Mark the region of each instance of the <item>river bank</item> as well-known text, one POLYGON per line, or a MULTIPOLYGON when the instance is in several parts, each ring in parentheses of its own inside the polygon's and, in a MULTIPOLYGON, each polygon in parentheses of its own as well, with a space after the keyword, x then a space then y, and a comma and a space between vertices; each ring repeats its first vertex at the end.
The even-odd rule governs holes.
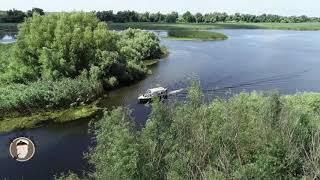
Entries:
MULTIPOLYGON (((108 97, 101 100, 99 107, 110 109, 120 106, 131 108, 136 126, 140 129, 144 128, 150 113, 150 108, 137 103, 137 98, 140 93, 158 85, 166 87, 170 90, 174 90, 188 87, 186 83, 189 77, 194 74, 198 75, 203 90, 218 89, 214 91, 205 91, 205 100, 215 97, 226 98, 244 91, 248 92, 257 91, 267 91, 273 89, 277 89, 284 95, 307 91, 320 92, 319 75, 320 64, 319 60, 320 34, 315 31, 302 31, 246 30, 226 29, 217 31, 227 35, 229 39, 225 41, 178 41, 162 38, 160 43, 170 49, 170 55, 150 68, 153 73, 142 80, 130 85, 108 92, 108 97)), ((83 153, 88 151, 88 146, 95 147, 91 144, 93 136, 88 131, 88 123, 97 121, 94 117, 87 120, 81 120, 68 123, 57 123, 37 128, 3 134, 0 138, 0 148, 4 153, 0 161, 7 165, 0 170, 1 177, 9 179, 21 179, 22 175, 26 179, 49 179, 62 172, 66 173, 70 170, 80 175, 85 171, 91 171, 90 167, 83 158, 83 153), (34 138, 37 147, 37 155, 28 163, 17 163, 8 157, 8 151, 7 144, 8 140, 21 134, 34 138)), ((177 99, 184 101, 185 94, 178 94, 177 99)), ((297 98, 296 101, 312 102, 305 99, 305 95, 302 99, 297 98)))
POLYGON ((156 62, 168 53, 166 47, 161 47, 159 38, 153 33, 135 29, 130 29, 119 32, 110 31, 104 22, 99 21, 94 14, 81 12, 76 13, 60 13, 41 16, 36 15, 19 25, 19 30, 15 44, 0 44, 0 68, 0 118, 1 132, 35 127, 46 122, 64 122, 89 117, 96 112, 96 108, 90 104, 101 97, 105 92, 134 83, 144 78, 151 73, 148 67, 156 62), (37 39, 31 38, 36 36, 37 39), (145 60, 153 60, 152 62, 145 60))
POLYGON ((200 30, 223 29, 265 29, 286 30, 292 30, 305 31, 320 30, 320 23, 264 23, 214 23, 210 24, 210 23, 205 24, 197 23, 140 23, 133 22, 129 23, 109 23, 108 26, 112 29, 120 29, 135 28, 151 30, 200 30))
POLYGON ((8 132, 21 130, 28 129, 37 128, 47 124, 54 123, 64 123, 73 121, 78 120, 91 118, 96 115, 99 111, 99 108, 92 104, 93 105, 85 105, 67 109, 58 111, 35 112, 30 115, 27 116, 9 117, 0 118, 0 134, 3 133, 8 133, 8 132))

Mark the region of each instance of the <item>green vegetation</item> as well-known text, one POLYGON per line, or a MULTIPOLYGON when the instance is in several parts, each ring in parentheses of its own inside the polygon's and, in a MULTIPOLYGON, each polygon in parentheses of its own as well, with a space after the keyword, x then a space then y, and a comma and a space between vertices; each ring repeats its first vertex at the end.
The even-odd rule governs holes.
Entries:
POLYGON ((35 15, 27 20, 20 26, 20 28, 7 71, 2 76, 2 80, 9 82, 24 83, 41 79, 48 80, 58 80, 65 77, 74 78, 83 73, 87 73, 90 78, 104 81, 105 87, 133 81, 143 77, 147 69, 143 66, 142 61, 146 59, 156 59, 161 57, 162 53, 158 38, 152 33, 132 29, 119 33, 108 30, 106 24, 98 21, 94 15, 90 13, 61 13, 44 16, 35 15), (109 84, 110 78, 116 84, 109 84))
POLYGON ((12 131, 26 129, 35 128, 41 125, 51 123, 62 123, 89 118, 95 115, 99 112, 99 108, 96 107, 92 105, 86 105, 84 106, 80 106, 59 111, 43 112, 39 112, 26 116, 14 117, 10 117, 0 118, 0 133, 4 133, 12 131))
POLYGON ((129 28, 143 29, 152 30, 200 30, 223 29, 268 29, 291 30, 320 30, 320 23, 314 22, 316 23, 213 23, 209 24, 199 23, 178 23, 174 24, 166 23, 110 23, 109 26, 112 29, 119 29, 121 30, 129 28))
MULTIPOLYGON (((205 23, 228 22, 236 22, 259 23, 268 23, 272 22, 277 23, 291 23, 314 22, 320 22, 320 17, 308 17, 304 15, 300 16, 282 16, 271 14, 266 14, 256 15, 236 13, 234 14, 228 14, 224 12, 215 12, 207 13, 203 14, 199 12, 195 14, 193 14, 188 11, 180 15, 176 12, 173 12, 165 14, 159 12, 155 13, 151 13, 147 12, 143 13, 139 13, 134 11, 126 10, 128 11, 119 11, 115 14, 111 9, 107 11, 101 11, 95 12, 95 16, 102 21, 109 22, 118 22, 122 23, 133 22, 143 22, 164 23, 162 22, 171 23, 181 22, 188 23, 205 23)), ((19 10, 13 9, 6 11, 0 11, 0 22, 18 23, 23 22, 25 17, 31 17, 35 13, 41 15, 45 15, 45 13, 41 8, 34 8, 25 12, 19 10)), ((46 13, 47 14, 53 14, 51 13, 46 13)))
POLYGON ((85 103, 89 103, 93 101, 103 93, 103 89, 100 82, 96 81, 83 77, 79 77, 75 79, 70 79, 66 78, 58 81, 38 81, 27 84, 13 84, 2 86, 0 88, 0 117, 8 116, 25 115, 29 115, 36 111, 46 111, 59 109, 77 105, 85 103))
MULTIPOLYGON (((1 74, 3 74, 6 70, 6 69, 8 66, 10 62, 9 60, 10 56, 10 55, 12 48, 13 45, 11 44, 1 44, 0 42, 0 76, 1 78, 1 74)), ((1 85, 1 81, 2 82, 0 78, 0 85, 1 85)))
POLYGON ((305 93, 287 96, 281 96, 277 93, 242 93, 227 100, 217 99, 206 105, 203 100, 203 94, 195 83, 189 90, 186 102, 174 102, 168 103, 156 101, 152 104, 152 111, 144 129, 137 131, 134 126, 134 121, 131 115, 131 111, 125 108, 117 108, 109 112, 105 112, 104 117, 97 123, 95 132, 97 145, 87 156, 96 169, 94 173, 89 174, 90 179, 302 179, 316 179, 320 177, 320 93, 305 93))
POLYGON ((107 90, 131 83, 145 77, 149 71, 144 62, 145 60, 161 58, 165 53, 165 48, 161 47, 159 39, 153 33, 135 29, 131 29, 121 32, 109 31, 107 26, 104 22, 100 22, 93 13, 88 13, 81 12, 77 13, 56 13, 43 16, 36 14, 29 18, 19 25, 19 30, 16 43, 8 45, 0 45, 0 118, 5 118, 9 117, 13 124, 24 120, 28 122, 28 118, 18 118, 22 116, 32 115, 36 112, 59 110, 90 103, 95 100, 102 94, 103 90, 107 90))
POLYGON ((271 14, 265 14, 257 15, 234 13, 236 14, 228 14, 224 12, 216 12, 203 14, 199 13, 193 14, 188 11, 179 16, 178 12, 172 12, 168 14, 156 13, 150 13, 148 12, 144 13, 140 13, 133 11, 118 11, 115 15, 112 10, 107 11, 100 11, 96 12, 96 16, 102 21, 109 22, 123 23, 132 22, 139 22, 168 23, 182 22, 185 23, 206 23, 229 22, 235 22, 258 23, 292 23, 315 22, 320 22, 320 17, 308 17, 304 15, 300 16, 282 16, 271 14))
POLYGON ((4 12, 5 11, 0 12, 0 23, 19 23, 23 22, 26 17, 32 17, 35 13, 39 15, 43 15, 45 14, 43 10, 39 8, 31 8, 33 9, 26 11, 28 12, 24 12, 20 10, 12 9, 9 10, 4 12))
POLYGON ((170 30, 168 33, 168 38, 172 39, 183 40, 222 40, 227 39, 227 36, 221 33, 204 31, 195 31, 177 30, 170 30))

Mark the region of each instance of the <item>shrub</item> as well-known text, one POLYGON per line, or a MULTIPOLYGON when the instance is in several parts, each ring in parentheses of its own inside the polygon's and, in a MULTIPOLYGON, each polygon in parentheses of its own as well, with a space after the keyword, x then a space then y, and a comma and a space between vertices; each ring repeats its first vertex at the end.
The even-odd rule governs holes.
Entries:
POLYGON ((108 171, 108 177, 124 179, 274 179, 319 178, 320 146, 319 140, 320 128, 319 124, 320 116, 318 112, 318 99, 320 94, 300 94, 281 97, 279 93, 242 93, 227 100, 217 99, 208 104, 204 103, 201 92, 195 83, 189 90, 187 102, 163 102, 155 101, 152 105, 152 111, 145 127, 139 134, 132 129, 132 119, 129 112, 120 108, 106 113, 95 132, 97 137, 97 147, 91 150, 91 161, 97 168, 95 175, 101 177, 108 171))
POLYGON ((75 79, 70 79, 66 78, 59 81, 40 81, 34 82, 27 84, 11 84, 6 86, 0 87, 0 117, 16 113, 23 114, 27 113, 31 113, 37 110, 43 111, 44 110, 56 109, 60 109, 64 107, 69 107, 73 103, 87 102, 91 102, 99 96, 102 92, 102 88, 101 84, 97 81, 91 80, 84 77, 79 77, 75 79))

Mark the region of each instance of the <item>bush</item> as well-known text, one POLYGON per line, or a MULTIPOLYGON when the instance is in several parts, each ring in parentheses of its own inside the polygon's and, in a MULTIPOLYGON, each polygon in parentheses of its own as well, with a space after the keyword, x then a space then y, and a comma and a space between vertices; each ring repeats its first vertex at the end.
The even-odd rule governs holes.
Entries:
POLYGON ((66 78, 59 81, 40 81, 34 82, 27 84, 11 84, 6 86, 0 87, 0 117, 16 113, 23 114, 27 114, 31 113, 35 111, 41 111, 53 109, 60 109, 64 107, 69 107, 73 103, 79 104, 82 102, 91 102, 97 98, 102 92, 102 87, 100 83, 96 81, 88 79, 84 77, 79 77, 75 79, 70 79, 66 78))
POLYGON ((320 128, 319 124, 320 116, 318 112, 320 94, 300 94, 288 96, 281 96, 277 93, 242 93, 227 100, 217 99, 208 104, 203 103, 202 94, 195 83, 189 90, 188 101, 181 103, 177 102, 167 103, 156 101, 152 104, 152 111, 144 129, 138 133, 132 127, 132 119, 129 111, 119 108, 105 114, 96 131, 97 147, 91 150, 90 160, 96 167, 95 176, 100 177, 108 177, 124 179, 274 179, 319 178, 320 174, 319 168, 320 156, 319 150, 320 144, 320 128))
POLYGON ((189 40, 222 40, 227 39, 227 36, 221 33, 205 31, 195 31, 177 30, 171 30, 169 31, 168 32, 168 36, 169 38, 173 38, 189 40))
POLYGON ((99 21, 93 13, 88 13, 81 12, 77 13, 54 13, 46 16, 42 16, 35 14, 27 19, 20 25, 17 37, 17 42, 12 45, 0 45, 0 82, 3 86, 0 89, 0 117, 14 113, 29 113, 38 110, 67 107, 71 104, 76 105, 80 102, 89 102, 98 97, 102 90, 102 86, 105 90, 114 88, 118 86, 131 83, 142 78, 147 74, 148 70, 142 61, 151 58, 160 58, 162 52, 159 39, 152 33, 139 30, 129 29, 119 33, 113 31, 109 31, 106 24, 99 21))
MULTIPOLYGON (((141 74, 146 75, 147 70, 141 61, 146 59, 155 58, 159 58, 162 54, 159 39, 152 33, 139 30, 129 29, 119 33, 113 31, 109 31, 106 24, 98 20, 94 14, 90 13, 79 12, 77 13, 56 13, 43 16, 35 14, 20 25, 17 39, 10 57, 10 64, 5 66, 9 69, 5 71, 2 80, 8 83, 26 83, 39 80, 58 80, 62 78, 75 78, 84 72, 89 72, 89 75, 103 82, 110 82, 101 80, 117 78, 118 83, 111 83, 111 86, 129 82, 142 77, 141 74)), ((110 85, 106 83, 106 88, 110 85)))

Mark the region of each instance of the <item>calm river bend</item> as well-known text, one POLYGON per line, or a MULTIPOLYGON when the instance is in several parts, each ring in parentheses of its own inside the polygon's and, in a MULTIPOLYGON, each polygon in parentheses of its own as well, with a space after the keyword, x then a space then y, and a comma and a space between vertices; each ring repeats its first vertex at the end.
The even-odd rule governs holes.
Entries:
MULTIPOLYGON (((147 89, 158 85, 167 86, 169 90, 173 90, 187 87, 187 80, 196 76, 200 81, 203 89, 217 89, 206 97, 210 98, 214 96, 225 97, 229 94, 244 91, 278 90, 284 94, 290 94, 300 91, 320 91, 320 31, 291 31, 269 30, 214 30, 224 33, 229 36, 229 40, 221 41, 178 41, 162 39, 162 43, 169 48, 170 55, 152 68, 153 74, 141 81, 131 86, 122 88, 109 93, 110 97, 103 101, 103 106, 110 108, 114 106, 127 106, 133 109, 137 125, 143 126, 147 118, 149 109, 143 105, 137 103, 136 99, 139 93, 143 92, 147 89)), ((51 179, 53 175, 70 170, 81 174, 83 170, 88 170, 89 166, 83 158, 83 154, 89 147, 91 137, 88 133, 88 121, 82 121, 58 125, 50 125, 35 129, 5 134, 0 134, 0 179, 51 179), (9 140, 20 135, 32 137, 36 145, 36 154, 30 161, 22 163, 17 162, 11 159, 8 152, 9 140)))

